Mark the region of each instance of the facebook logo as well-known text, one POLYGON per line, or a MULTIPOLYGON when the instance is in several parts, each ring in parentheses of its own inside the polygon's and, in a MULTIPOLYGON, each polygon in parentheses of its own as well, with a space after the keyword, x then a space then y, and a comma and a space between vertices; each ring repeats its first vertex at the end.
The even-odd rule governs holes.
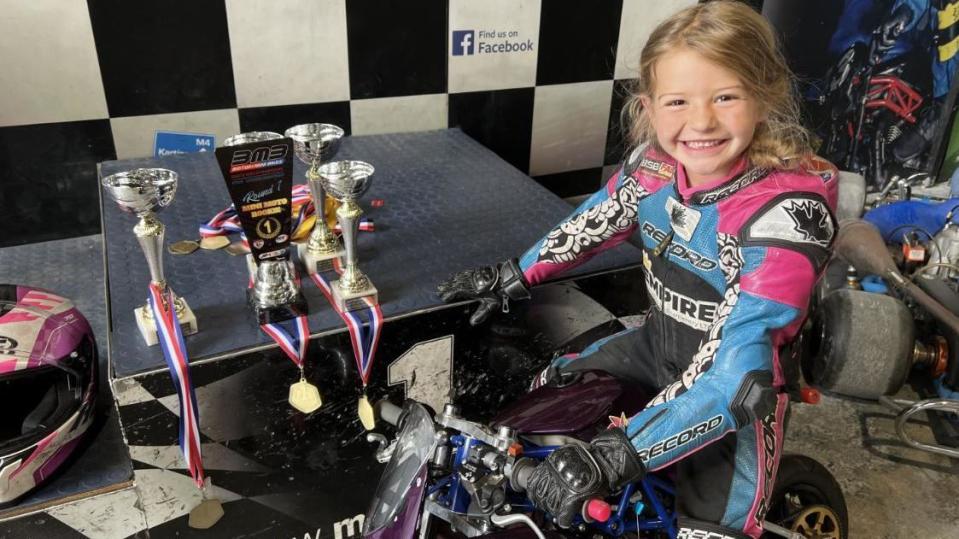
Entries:
POLYGON ((475 50, 475 34, 473 30, 452 31, 452 53, 454 56, 473 55, 475 50))

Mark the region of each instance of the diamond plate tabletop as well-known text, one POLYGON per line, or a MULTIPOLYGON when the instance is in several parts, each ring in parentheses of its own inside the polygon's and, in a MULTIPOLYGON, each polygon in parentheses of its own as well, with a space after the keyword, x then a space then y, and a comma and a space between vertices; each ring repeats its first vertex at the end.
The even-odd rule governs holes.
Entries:
POLYGON ((98 235, 8 247, 0 249, 0 283, 29 285, 44 288, 71 299, 88 320, 93 330, 102 354, 106 354, 107 332, 107 322, 103 270, 102 238, 98 235))
MULTIPOLYGON (((367 216, 376 222, 376 232, 358 234, 359 265, 377 287, 385 320, 442 306, 434 291, 437 283, 455 271, 518 256, 570 212, 572 207, 457 129, 428 132, 346 137, 334 159, 360 159, 377 167, 372 186, 360 202, 367 216), (371 199, 383 199, 382 207, 371 208, 371 199)), ((165 276, 175 291, 187 300, 197 317, 199 333, 186 338, 191 361, 221 358, 274 345, 268 336, 260 330, 246 300, 247 275, 244 257, 232 257, 225 251, 201 251, 185 256, 164 255, 165 276)), ((145 303, 150 272, 132 231, 136 217, 123 213, 101 190, 101 200, 107 265, 111 324, 110 355, 114 376, 120 378, 164 368, 160 347, 146 347, 136 327, 132 310, 145 303)), ((231 202, 212 152, 157 158, 101 162, 99 177, 138 167, 163 167, 179 172, 180 182, 174 202, 157 215, 166 226, 166 242, 198 238, 198 226, 231 202)), ((312 283, 305 279, 302 286, 310 307, 309 324, 313 335, 345 330, 343 322, 312 283)), ((640 263, 642 254, 633 246, 625 243, 569 273, 576 276, 640 263)), ((297 161, 294 166, 294 183, 305 183, 306 166, 297 161)))
POLYGON ((40 287, 70 298, 89 321, 96 337, 101 357, 101 382, 99 400, 100 419, 91 427, 91 437, 75 458, 49 481, 25 497, 16 505, 0 509, 0 519, 49 506, 66 499, 75 499, 124 487, 132 481, 133 474, 131 462, 121 434, 106 375, 107 322, 103 267, 102 241, 100 235, 0 248, 0 283, 22 284, 40 287))

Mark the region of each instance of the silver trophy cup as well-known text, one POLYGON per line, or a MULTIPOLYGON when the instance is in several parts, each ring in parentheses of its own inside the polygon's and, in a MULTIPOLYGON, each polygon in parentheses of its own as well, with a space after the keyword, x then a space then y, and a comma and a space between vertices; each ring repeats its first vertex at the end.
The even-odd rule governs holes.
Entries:
MULTIPOLYGON (((269 260, 255 261, 252 254, 247 254, 247 261, 248 270, 253 278, 253 284, 250 299, 257 311, 272 309, 285 306, 295 302, 299 296, 299 288, 294 278, 295 273, 291 261, 284 257, 269 260)), ((224 140, 224 146, 234 146, 254 142, 261 142, 283 138, 279 133, 264 131, 254 131, 234 135, 224 140)))
MULTIPOLYGON (((159 168, 141 168, 106 176, 101 182, 107 195, 117 203, 121 210, 136 215, 139 219, 133 230, 146 258, 152 282, 158 285, 165 295, 168 289, 163 270, 163 259, 165 227, 156 217, 155 213, 170 205, 174 198, 177 186, 178 176, 175 171, 159 168)), ((147 304, 135 309, 135 315, 138 327, 148 346, 158 344, 158 338, 151 310, 147 304)), ((197 333, 197 325, 195 316, 183 298, 175 297, 174 307, 177 318, 185 335, 197 333)))
POLYGON ((359 219, 363 212, 357 201, 370 187, 374 170, 373 165, 360 161, 336 161, 320 165, 318 172, 325 189, 333 198, 341 202, 336 214, 342 230, 346 254, 345 268, 341 278, 331 285, 334 300, 339 308, 345 311, 357 310, 368 307, 364 298, 369 297, 376 303, 377 291, 368 278, 358 267, 357 245, 356 241, 359 219))
POLYGON ((278 133, 266 131, 252 131, 230 136, 223 141, 223 146, 234 146, 254 142, 260 142, 283 138, 283 136, 278 133))
POLYGON ((326 222, 325 205, 326 198, 321 180, 317 171, 322 162, 329 160, 338 150, 344 131, 335 125, 319 123, 309 123, 294 126, 285 131, 285 135, 293 140, 295 153, 302 162, 308 165, 307 180, 314 204, 316 220, 307 243, 299 245, 299 255, 309 272, 317 271, 321 272, 333 269, 333 260, 342 256, 344 252, 337 238, 329 229, 326 222))

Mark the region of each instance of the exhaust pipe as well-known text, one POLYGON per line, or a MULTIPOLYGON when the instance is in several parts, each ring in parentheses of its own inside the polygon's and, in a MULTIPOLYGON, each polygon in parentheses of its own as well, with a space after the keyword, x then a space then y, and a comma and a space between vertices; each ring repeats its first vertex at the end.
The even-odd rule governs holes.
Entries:
POLYGON ((879 232, 874 225, 861 219, 846 219, 841 222, 834 246, 834 250, 837 256, 863 273, 879 275, 918 303, 940 322, 947 326, 959 336, 959 318, 902 275, 897 268, 884 243, 879 232))

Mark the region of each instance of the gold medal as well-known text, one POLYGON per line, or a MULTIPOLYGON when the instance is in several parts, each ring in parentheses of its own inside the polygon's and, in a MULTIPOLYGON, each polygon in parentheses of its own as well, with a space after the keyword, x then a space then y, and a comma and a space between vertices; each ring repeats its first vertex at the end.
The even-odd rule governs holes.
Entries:
POLYGON ((375 417, 374 410, 365 394, 360 397, 358 404, 358 416, 364 428, 368 431, 374 430, 375 424, 375 417))
POLYGON ((204 249, 209 250, 215 250, 223 248, 230 244, 229 238, 225 236, 212 236, 201 239, 199 246, 204 249))
POLYGON ((210 478, 205 479, 204 486, 201 490, 203 501, 190 511, 188 521, 188 527, 196 529, 209 529, 219 521, 224 514, 224 511, 221 502, 210 494, 211 485, 210 478))
POLYGON ((289 395, 289 402, 292 407, 303 413, 311 413, 322 407, 322 401, 318 388, 301 377, 299 381, 290 386, 289 395))
POLYGON ((242 241, 238 241, 230 244, 224 249, 226 252, 232 256, 238 256, 247 254, 249 252, 248 248, 244 245, 242 241))
POLYGON ((190 254, 197 250, 201 245, 195 240, 183 240, 170 244, 168 247, 168 252, 175 255, 183 255, 190 254))

